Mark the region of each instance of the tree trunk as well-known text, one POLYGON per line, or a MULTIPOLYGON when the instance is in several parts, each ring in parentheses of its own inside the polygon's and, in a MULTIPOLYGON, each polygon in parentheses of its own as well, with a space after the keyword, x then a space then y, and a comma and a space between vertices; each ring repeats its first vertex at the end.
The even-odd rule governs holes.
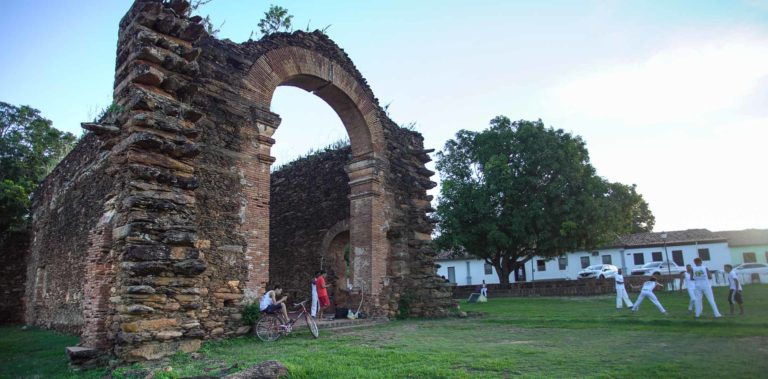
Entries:
POLYGON ((499 287, 505 289, 510 288, 509 274, 512 272, 509 270, 508 265, 505 264, 504 265, 500 259, 498 262, 494 262, 493 265, 496 270, 497 274, 499 277, 499 287))

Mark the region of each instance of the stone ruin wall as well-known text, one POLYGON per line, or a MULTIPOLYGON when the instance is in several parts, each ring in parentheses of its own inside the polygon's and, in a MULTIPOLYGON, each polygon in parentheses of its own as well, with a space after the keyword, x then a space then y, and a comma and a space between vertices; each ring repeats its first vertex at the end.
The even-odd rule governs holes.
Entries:
POLYGON ((22 323, 24 319, 24 296, 26 280, 26 260, 29 247, 30 238, 30 234, 28 230, 15 231, 10 232, 5 239, 0 238, 0 325, 5 324, 13 324, 22 323))
MULTIPOLYGON (((114 182, 106 170, 108 165, 106 154, 100 150, 100 142, 92 135, 86 135, 41 184, 33 197, 32 231, 34 238, 26 258, 25 319, 28 324, 73 333, 80 333, 84 324, 84 307, 93 309, 99 302, 105 312, 109 293, 86 293, 86 276, 95 274, 98 269, 92 255, 102 247, 95 243, 101 236, 97 227, 106 203, 114 189, 114 182)), ((113 262, 109 262, 104 269, 111 270, 113 262)), ((105 317, 103 313, 91 317, 105 317)))
MULTIPOLYGON (((291 301, 311 300, 310 279, 316 271, 320 269, 323 250, 323 242, 326 236, 335 225, 349 220, 350 215, 349 186, 349 178, 344 169, 351 158, 351 150, 347 148, 321 153, 295 161, 272 173, 270 203, 270 283, 281 285, 288 294, 291 301)), ((336 274, 331 268, 331 257, 326 256, 322 262, 332 282, 336 274)))
POLYGON ((130 361, 158 358, 179 351, 195 351, 204 339, 246 334, 240 315, 243 304, 260 295, 270 278, 269 231, 270 179, 272 133, 280 124, 279 116, 268 111, 275 74, 290 85, 311 87, 337 111, 351 134, 353 158, 344 168, 350 182, 350 209, 364 221, 351 225, 351 238, 371 243, 359 251, 361 266, 355 268, 376 281, 368 284, 379 294, 365 302, 379 315, 396 314, 400 294, 409 294, 411 314, 422 316, 443 316, 451 293, 435 275, 434 254, 429 245, 432 222, 426 214, 431 210, 426 190, 435 186, 423 164, 430 161, 420 135, 400 128, 385 116, 361 75, 341 49, 321 33, 278 33, 258 41, 238 44, 209 37, 199 19, 182 16, 190 4, 184 1, 137 0, 120 23, 116 67, 114 99, 122 111, 88 127, 91 132, 42 186, 35 203, 34 236, 27 273, 27 323, 81 332, 81 345, 99 348, 130 361), (381 131, 360 129, 362 119, 343 105, 353 95, 366 123, 379 126, 381 131), (359 143, 367 138, 378 153, 368 154, 359 143), (291 69, 310 74, 291 79, 291 69), (326 88, 323 82, 339 85, 326 88))

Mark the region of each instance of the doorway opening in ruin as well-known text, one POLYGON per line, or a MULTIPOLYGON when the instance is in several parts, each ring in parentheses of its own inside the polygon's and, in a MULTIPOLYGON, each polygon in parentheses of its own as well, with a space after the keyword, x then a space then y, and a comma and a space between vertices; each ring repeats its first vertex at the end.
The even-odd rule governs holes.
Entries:
MULTIPOLYGON (((352 297, 362 294, 366 299, 362 307, 369 315, 371 310, 380 310, 383 290, 388 285, 387 266, 391 248, 388 236, 393 199, 391 193, 383 190, 389 168, 387 146, 381 119, 383 114, 368 86, 343 53, 334 48, 331 54, 298 46, 282 46, 266 52, 255 61, 245 77, 245 96, 251 103, 250 109, 251 127, 243 129, 243 150, 252 158, 241 160, 244 183, 252 185, 244 190, 242 225, 246 242, 245 259, 250 262, 245 287, 246 296, 260 295, 268 283, 277 282, 300 298, 309 296, 311 274, 320 268, 320 245, 329 229, 341 220, 348 219, 352 273, 352 297), (275 91, 280 86, 296 87, 317 96, 329 106, 341 121, 350 142, 349 147, 312 155, 273 172, 270 179, 270 169, 276 158, 272 154, 273 145, 283 143, 279 138, 272 138, 277 130, 291 128, 282 124, 281 116, 272 104, 275 91)), ((316 127, 311 120, 308 125, 295 126, 299 133, 316 127)))
POLYGON ((349 193, 349 177, 344 169, 351 159, 351 148, 344 125, 331 107, 321 99, 302 89, 288 86, 280 86, 274 92, 271 111, 281 116, 281 124, 273 136, 275 143, 272 147, 272 155, 277 159, 272 167, 270 180, 269 283, 282 285, 292 301, 299 301, 310 298, 310 282, 315 273, 322 269, 328 271, 326 282, 332 286, 328 290, 332 305, 346 305, 352 285, 353 271, 349 229, 350 210, 349 193))

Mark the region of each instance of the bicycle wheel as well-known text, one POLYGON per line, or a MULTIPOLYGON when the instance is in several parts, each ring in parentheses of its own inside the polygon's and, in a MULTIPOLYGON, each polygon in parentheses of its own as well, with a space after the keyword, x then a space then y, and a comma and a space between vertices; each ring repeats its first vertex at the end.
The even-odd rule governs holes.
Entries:
POLYGON ((280 336, 280 320, 276 317, 272 315, 264 315, 256 324, 256 334, 259 339, 265 342, 271 342, 277 340, 280 336))
POLYGON ((305 313, 304 317, 307 324, 313 337, 315 338, 319 338, 319 330, 317 325, 314 319, 307 314, 305 313))

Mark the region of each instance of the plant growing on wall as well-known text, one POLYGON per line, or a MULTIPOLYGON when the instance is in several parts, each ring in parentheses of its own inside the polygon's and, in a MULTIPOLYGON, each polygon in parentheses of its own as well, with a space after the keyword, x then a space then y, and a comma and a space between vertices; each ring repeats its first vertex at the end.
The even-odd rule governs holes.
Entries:
POLYGON ((243 324, 248 326, 252 326, 260 319, 261 314, 258 301, 254 301, 243 308, 242 315, 242 320, 243 324))
POLYGON ((288 14, 288 10, 280 6, 270 5, 269 11, 265 12, 264 17, 259 21, 258 26, 262 34, 266 35, 280 31, 289 32, 292 30, 291 20, 292 22, 293 15, 288 14))

